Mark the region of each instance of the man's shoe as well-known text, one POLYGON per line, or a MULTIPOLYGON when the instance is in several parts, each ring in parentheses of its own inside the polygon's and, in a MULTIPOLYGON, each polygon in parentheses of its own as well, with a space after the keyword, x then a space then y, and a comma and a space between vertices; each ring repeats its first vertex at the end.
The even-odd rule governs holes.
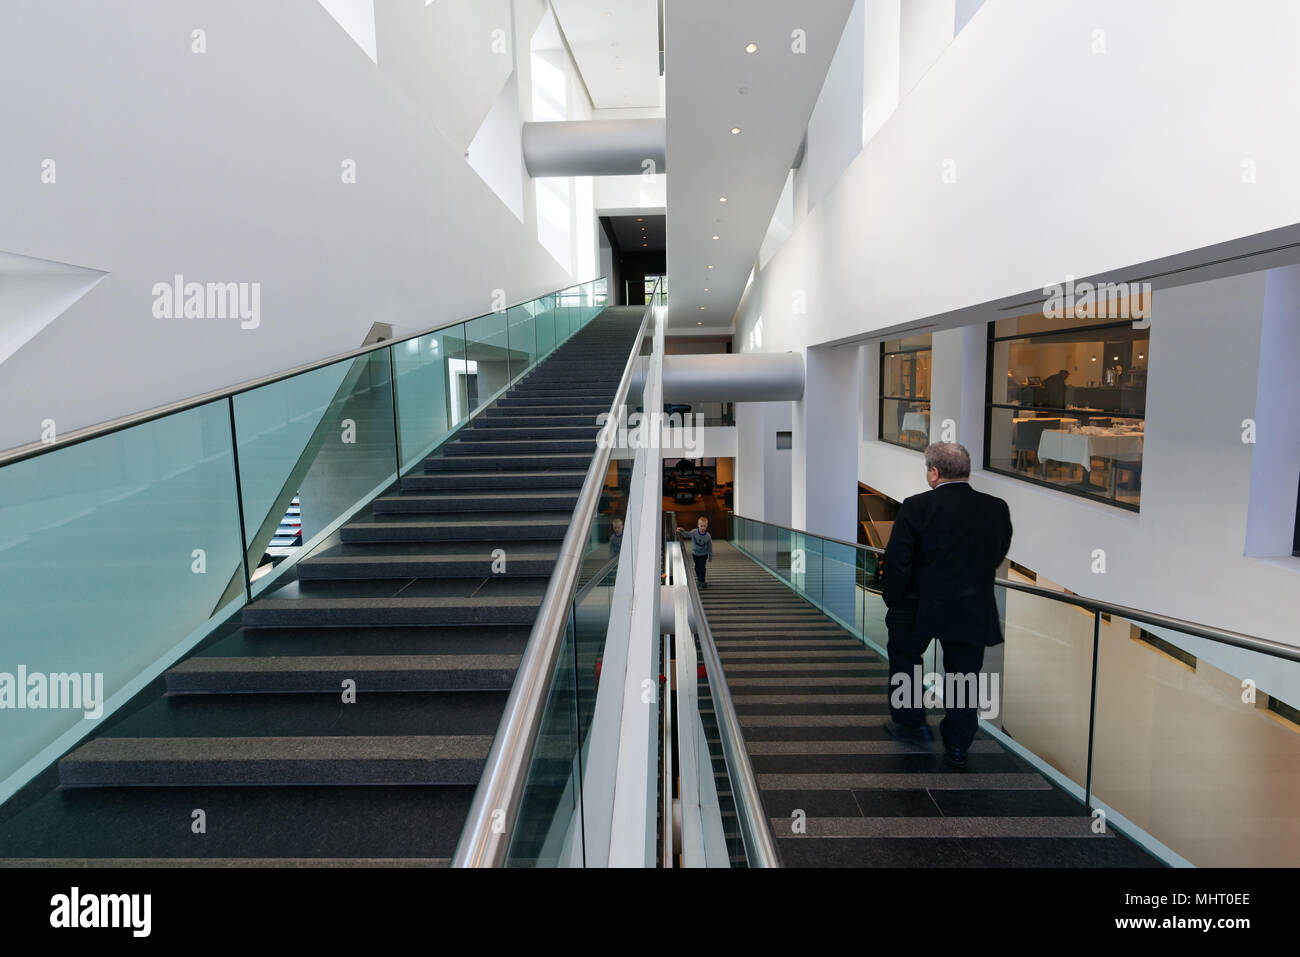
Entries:
POLYGON ((925 723, 915 726, 904 725, 893 720, 889 720, 884 723, 884 728, 888 734, 898 740, 913 742, 929 742, 933 740, 933 733, 925 723))
POLYGON ((945 753, 946 763, 951 767, 958 770, 964 770, 967 765, 967 757, 968 749, 949 746, 945 746, 945 753))

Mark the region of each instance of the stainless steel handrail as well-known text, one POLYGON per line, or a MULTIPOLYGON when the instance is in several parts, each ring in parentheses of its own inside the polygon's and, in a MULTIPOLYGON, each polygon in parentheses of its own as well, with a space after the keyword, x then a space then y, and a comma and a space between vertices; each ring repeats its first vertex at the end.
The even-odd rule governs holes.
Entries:
MULTIPOLYGON (((452 320, 399 338, 387 339, 343 353, 298 365, 289 369, 248 380, 237 384, 126 415, 68 432, 52 442, 33 442, 0 452, 1 467, 194 408, 380 350, 479 318, 496 312, 452 320)), ((599 277, 586 282, 568 286, 503 307, 499 314, 507 314, 508 310, 548 296, 553 296, 600 280, 607 277, 599 277)))
MULTIPOLYGON (((1098 612, 1170 629, 1215 642, 1293 661, 1300 662, 1300 648, 1275 641, 1112 603, 1075 594, 1067 594, 1038 586, 996 577, 996 585, 1079 607, 1092 612, 1098 612)), ((884 555, 883 549, 833 539, 813 533, 739 515, 732 512, 734 518, 855 548, 861 551, 884 555)))
POLYGON ((455 867, 494 867, 504 865, 551 687, 551 679, 563 641, 583 559, 587 551, 590 531, 603 489, 613 445, 611 437, 617 429, 631 382, 633 369, 653 314, 653 296, 647 307, 612 403, 610 415, 597 441, 597 447, 582 486, 552 574, 540 606, 458 844, 450 866, 455 867))
MULTIPOLYGON (((781 867, 774 840, 748 753, 743 733, 720 658, 693 574, 687 569, 685 579, 694 618, 695 631, 704 659, 705 671, 718 721, 721 742, 735 799, 743 808, 753 834, 753 847, 744 827, 741 832, 746 848, 746 856, 750 867, 771 868, 781 867)), ((674 520, 674 538, 681 547, 674 520)))

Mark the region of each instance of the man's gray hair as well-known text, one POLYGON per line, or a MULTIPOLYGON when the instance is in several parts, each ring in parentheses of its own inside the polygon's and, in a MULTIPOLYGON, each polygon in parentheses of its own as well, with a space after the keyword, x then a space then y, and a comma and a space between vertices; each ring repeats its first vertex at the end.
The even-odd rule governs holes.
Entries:
POLYGON ((964 446, 953 442, 940 442, 929 445, 925 452, 926 469, 937 468, 940 479, 953 479, 968 478, 970 473, 970 454, 964 446))

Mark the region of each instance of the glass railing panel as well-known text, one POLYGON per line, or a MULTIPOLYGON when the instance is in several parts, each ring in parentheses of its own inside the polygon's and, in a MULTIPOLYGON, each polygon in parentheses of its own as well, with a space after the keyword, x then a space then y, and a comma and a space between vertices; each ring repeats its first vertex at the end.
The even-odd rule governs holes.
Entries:
POLYGON ((588 743, 600 673, 601 662, 610 615, 612 590, 617 572, 617 564, 609 565, 609 542, 594 543, 586 562, 587 567, 595 566, 595 575, 599 575, 599 581, 580 585, 580 590, 586 589, 575 602, 575 683, 578 705, 578 721, 579 739, 584 747, 588 743))
POLYGON ((857 634, 861 634, 858 611, 857 580, 857 549, 850 545, 826 541, 822 544, 822 603, 825 611, 857 634))
POLYGON ((240 582, 236 598, 243 597, 242 555, 228 402, 223 399, 8 465, 0 471, 0 606, 4 611, 4 671, 15 674, 23 668, 29 678, 15 693, 25 695, 22 709, 12 701, 4 712, 4 734, 0 736, 0 800, 29 776, 18 770, 59 740, 68 746, 134 689, 133 682, 163 658, 181 651, 215 615, 232 578, 240 582), (36 675, 77 675, 76 681, 49 683, 42 701, 31 697, 36 675))
POLYGON ((576 645, 574 616, 570 614, 551 683, 505 863, 513 867, 546 867, 583 866, 581 803, 580 739, 578 730, 576 645))
POLYGON ((537 333, 534 316, 539 307, 539 301, 535 300, 528 303, 512 307, 507 312, 509 350, 508 355, 508 373, 511 380, 534 366, 537 360, 537 333))
POLYGON ((1300 664, 1115 616, 1103 616, 1100 629, 1092 786, 1093 798, 1195 865, 1206 867, 1295 867, 1300 858, 1300 664))
POLYGON ((632 548, 631 542, 611 544, 608 522, 596 516, 581 565, 567 630, 553 677, 538 741, 528 773, 524 796, 511 841, 507 864, 511 866, 583 866, 585 859, 583 813, 583 769, 590 736, 611 613, 611 599, 619 565, 616 558, 623 547, 632 548))
POLYGON ((801 564, 803 574, 798 576, 799 590, 810 602, 822 604, 824 575, 823 564, 823 540, 816 536, 801 531, 797 536, 797 547, 803 559, 795 565, 794 571, 797 575, 801 564))
POLYGON ((559 341, 556 328, 556 296, 550 295, 541 298, 538 302, 539 308, 534 320, 537 353, 541 357, 546 357, 553 351, 559 341))
POLYGON ((508 383, 510 378, 510 353, 507 340, 507 313, 501 312, 478 317, 466 323, 466 375, 471 415, 482 407, 508 383))
MULTIPOLYGON (((996 591, 999 604, 1004 606, 1004 644, 987 650, 984 669, 991 676, 1000 674, 1001 704, 998 715, 980 715, 1083 789, 1086 784, 1091 696, 1094 614, 1069 603, 999 586, 996 591)), ((926 660, 927 671, 939 671, 926 660)))
POLYGON ((402 465, 404 470, 423 458, 457 426, 468 417, 465 365, 464 324, 457 325, 391 346, 396 379, 397 404, 402 465))
POLYGON ((270 582, 270 570, 284 558, 300 550, 397 477, 393 387, 388 350, 379 350, 234 396, 233 401, 250 570, 256 595, 270 582), (281 516, 296 495, 301 525, 296 542, 278 532, 281 516))

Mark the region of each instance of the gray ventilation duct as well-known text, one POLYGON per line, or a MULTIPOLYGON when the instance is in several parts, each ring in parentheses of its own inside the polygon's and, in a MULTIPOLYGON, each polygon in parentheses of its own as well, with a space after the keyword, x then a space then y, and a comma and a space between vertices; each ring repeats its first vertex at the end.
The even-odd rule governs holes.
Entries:
POLYGON ((664 118, 583 121, 533 122, 523 124, 522 143, 526 170, 531 177, 561 177, 641 174, 651 168, 656 174, 666 171, 666 126, 664 118))

